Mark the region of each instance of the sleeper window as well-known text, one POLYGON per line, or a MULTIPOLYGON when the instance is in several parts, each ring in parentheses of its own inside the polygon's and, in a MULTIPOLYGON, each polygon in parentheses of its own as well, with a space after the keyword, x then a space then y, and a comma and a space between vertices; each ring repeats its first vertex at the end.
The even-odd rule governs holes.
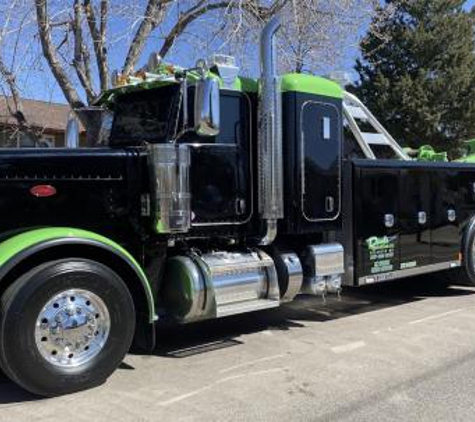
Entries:
POLYGON ((331 138, 331 121, 329 117, 323 117, 322 121, 323 139, 326 140, 330 140, 331 138))

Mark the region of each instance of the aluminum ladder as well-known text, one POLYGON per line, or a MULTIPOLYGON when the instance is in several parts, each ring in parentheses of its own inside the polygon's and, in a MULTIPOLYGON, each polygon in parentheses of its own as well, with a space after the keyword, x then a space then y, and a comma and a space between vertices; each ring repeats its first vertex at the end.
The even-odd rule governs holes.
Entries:
POLYGON ((344 117, 357 142, 361 148, 367 159, 377 159, 371 147, 373 145, 385 145, 390 147, 394 152, 396 157, 402 160, 412 160, 401 147, 364 104, 354 95, 345 91, 343 99, 343 109, 344 117), (375 132, 364 132, 360 127, 359 123, 369 123, 373 128, 375 132))

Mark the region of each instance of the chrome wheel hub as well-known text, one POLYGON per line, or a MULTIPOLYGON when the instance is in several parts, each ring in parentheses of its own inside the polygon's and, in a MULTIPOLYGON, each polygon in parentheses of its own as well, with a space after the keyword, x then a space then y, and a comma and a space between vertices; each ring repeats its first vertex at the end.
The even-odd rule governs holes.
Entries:
POLYGON ((100 297, 90 291, 78 289, 70 289, 57 294, 46 303, 39 314, 36 322, 35 333, 36 346, 43 358, 55 365, 63 367, 73 367, 86 363, 99 353, 104 346, 108 337, 111 323, 108 309, 100 297))

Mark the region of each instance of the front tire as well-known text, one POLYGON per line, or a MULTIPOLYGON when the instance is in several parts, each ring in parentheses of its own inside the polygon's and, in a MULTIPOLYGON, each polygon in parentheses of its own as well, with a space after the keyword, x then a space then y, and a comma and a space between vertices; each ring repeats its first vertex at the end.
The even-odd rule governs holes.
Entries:
POLYGON ((58 396, 94 387, 103 383, 120 364, 131 345, 135 327, 135 309, 130 293, 122 279, 111 269, 95 261, 76 258, 45 263, 33 269, 14 282, 6 291, 0 300, 0 364, 6 375, 30 392, 44 396, 58 396))

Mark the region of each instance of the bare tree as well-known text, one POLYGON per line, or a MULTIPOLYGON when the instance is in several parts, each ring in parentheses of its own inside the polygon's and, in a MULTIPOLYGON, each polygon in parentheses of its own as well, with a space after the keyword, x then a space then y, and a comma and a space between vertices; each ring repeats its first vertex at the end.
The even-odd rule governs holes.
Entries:
MULTIPOLYGON (((92 102, 100 92, 109 88, 109 74, 111 68, 117 68, 126 74, 131 74, 136 68, 144 52, 152 46, 164 58, 183 49, 188 57, 213 52, 226 52, 235 54, 250 74, 257 69, 257 38, 262 25, 277 12, 282 15, 284 23, 279 45, 284 70, 313 71, 329 65, 350 46, 357 43, 355 35, 362 24, 368 21, 378 4, 378 0, 141 0, 137 1, 85 0, 34 0, 13 0, 16 16, 26 16, 32 47, 49 70, 71 107, 76 108, 92 102)), ((10 54, 0 50, 0 72, 14 99, 12 111, 21 117, 21 103, 17 81, 17 72, 2 65, 10 54)))
POLYGON ((298 72, 313 72, 317 69, 325 69, 335 66, 347 54, 349 49, 356 47, 358 38, 356 35, 363 24, 370 20, 378 4, 378 0, 339 0, 335 1, 295 0, 289 3, 283 12, 289 24, 283 28, 282 47, 284 65, 286 69, 298 72))
POLYGON ((249 13, 249 8, 242 7, 242 13, 237 13, 233 10, 229 10, 221 28, 222 35, 213 47, 229 51, 237 51, 243 67, 252 69, 256 67, 253 58, 257 56, 258 35, 262 26, 273 13, 280 13, 283 23, 278 39, 279 60, 282 71, 307 72, 315 73, 325 71, 336 66, 345 66, 344 59, 352 50, 356 50, 359 42, 359 35, 361 28, 367 26, 376 13, 383 13, 379 8, 379 0, 287 0, 279 3, 268 13, 249 13))
POLYGON ((11 132, 12 138, 16 138, 16 131, 28 135, 33 141, 37 140, 41 131, 37 128, 32 127, 25 116, 21 92, 18 84, 17 75, 20 72, 21 66, 20 62, 24 60, 28 51, 21 48, 21 41, 25 31, 32 20, 32 14, 27 12, 17 16, 18 7, 22 9, 25 5, 22 0, 13 0, 8 6, 4 6, 0 12, 3 17, 1 21, 0 38, 0 89, 5 101, 6 107, 10 115, 15 119, 16 123, 11 132), (9 54, 4 54, 8 47, 9 54))
MULTIPOLYGON (((112 7, 108 0, 74 0, 73 8, 60 7, 47 0, 35 0, 38 33, 43 55, 65 97, 74 109, 83 103, 78 86, 84 91, 87 102, 91 102, 100 90, 108 89, 109 57, 108 50, 115 43, 128 44, 122 68, 123 74, 130 74, 134 69, 152 35, 160 29, 162 34, 158 51, 163 58, 168 54, 178 38, 184 35, 190 26, 201 17, 219 10, 231 9, 263 16, 279 9, 278 5, 285 4, 285 0, 276 0, 265 7, 254 0, 230 0, 224 1, 202 0, 195 1, 175 0, 147 0, 143 12, 138 11, 136 3, 126 2, 112 7), (115 21, 114 33, 107 33, 110 21, 115 21), (76 84, 69 72, 69 67, 73 68, 78 84, 76 84), (121 17, 129 15, 129 25, 121 17), (119 19, 123 25, 116 24, 119 19), (116 26, 125 27, 124 31, 116 26), (168 30, 162 31, 166 25, 168 30)), ((214 19, 219 19, 220 15, 215 15, 214 19)))

